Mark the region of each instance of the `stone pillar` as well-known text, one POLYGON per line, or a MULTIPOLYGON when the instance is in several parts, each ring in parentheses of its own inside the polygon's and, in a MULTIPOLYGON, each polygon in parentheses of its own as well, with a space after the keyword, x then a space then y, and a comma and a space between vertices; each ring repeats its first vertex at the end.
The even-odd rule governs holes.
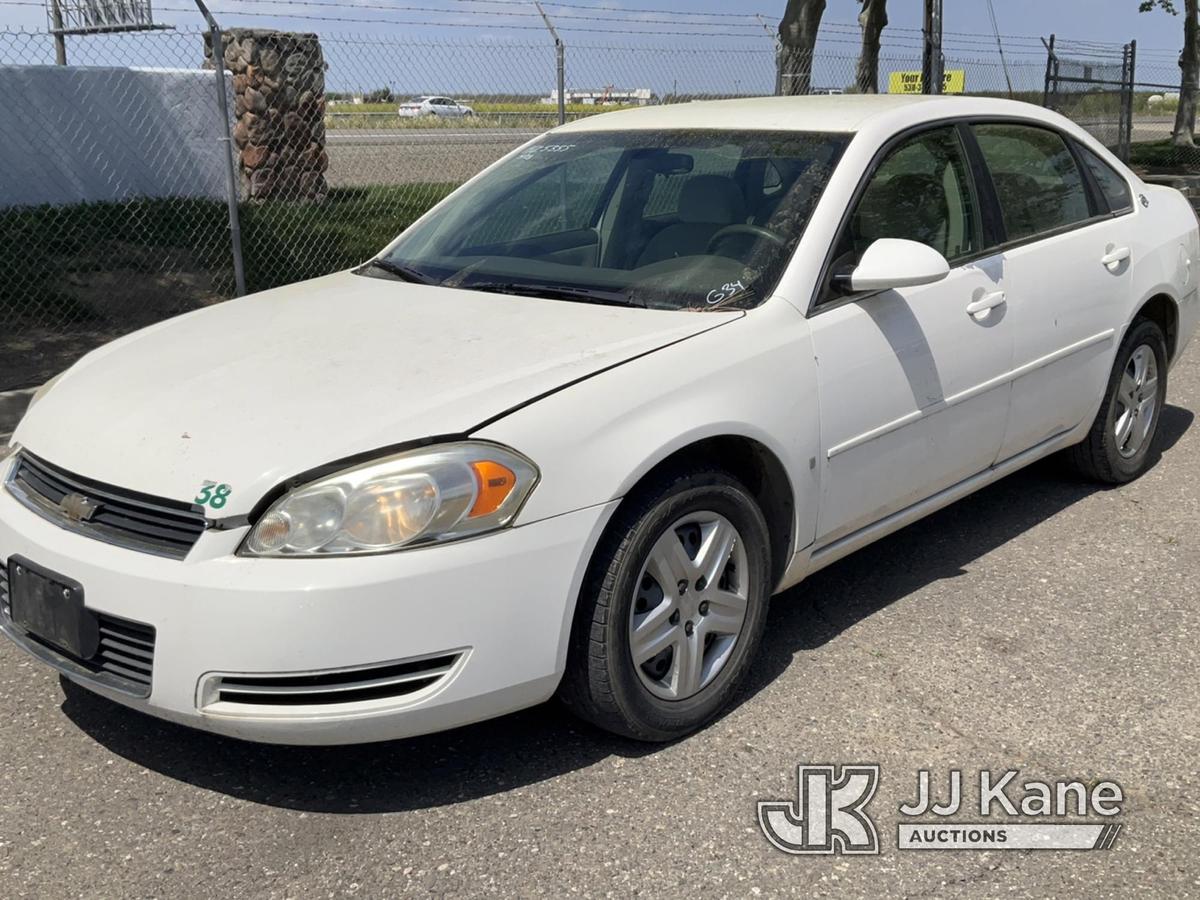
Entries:
MULTIPOLYGON (((328 191, 324 173, 328 165, 324 119, 325 107, 325 62, 317 34, 234 28, 222 32, 225 69, 232 74, 234 109, 233 139, 239 156, 243 197, 253 200, 274 199, 322 200, 328 191)), ((211 35, 205 34, 205 68, 213 68, 211 35)))

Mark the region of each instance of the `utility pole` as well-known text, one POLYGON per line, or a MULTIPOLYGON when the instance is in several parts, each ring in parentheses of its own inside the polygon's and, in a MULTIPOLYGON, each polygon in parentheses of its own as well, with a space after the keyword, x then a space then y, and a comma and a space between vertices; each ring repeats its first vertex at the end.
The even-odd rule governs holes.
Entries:
POLYGON ((944 60, 942 52, 943 14, 943 0, 925 0, 923 32, 924 42, 922 74, 923 94, 942 94, 944 85, 944 60))

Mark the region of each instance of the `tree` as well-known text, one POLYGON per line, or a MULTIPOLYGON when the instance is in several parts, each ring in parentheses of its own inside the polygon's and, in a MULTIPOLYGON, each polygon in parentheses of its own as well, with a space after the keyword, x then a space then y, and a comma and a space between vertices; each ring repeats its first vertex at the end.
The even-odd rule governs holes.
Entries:
MULTIPOLYGON (((1179 64, 1181 69, 1180 97, 1172 139, 1176 146, 1195 147, 1194 131, 1196 126, 1198 93, 1200 95, 1200 0, 1184 0, 1184 42, 1179 64)), ((1176 0, 1141 0, 1140 12, 1147 12, 1160 8, 1172 15, 1178 15, 1176 0)))
POLYGON ((788 95, 803 95, 811 92, 813 56, 821 19, 826 7, 826 0, 789 0, 779 27, 779 34, 782 50, 780 59, 782 92, 788 95))
POLYGON ((393 103, 395 98, 393 92, 390 88, 385 87, 366 93, 363 98, 365 103, 393 103))
POLYGON ((860 0, 862 10, 858 18, 862 31, 862 47, 857 67, 856 80, 857 90, 862 93, 878 93, 878 67, 881 37, 881 33, 888 23, 886 8, 886 0, 860 0))

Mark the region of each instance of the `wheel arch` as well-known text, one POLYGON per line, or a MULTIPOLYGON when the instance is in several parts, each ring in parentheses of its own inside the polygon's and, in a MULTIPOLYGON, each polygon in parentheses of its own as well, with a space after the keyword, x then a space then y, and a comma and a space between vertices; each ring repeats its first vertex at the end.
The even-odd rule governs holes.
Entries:
POLYGON ((1168 364, 1174 364, 1178 350, 1180 314, 1178 302, 1173 295, 1164 290, 1159 290, 1146 297, 1139 305, 1133 317, 1126 327, 1126 333, 1138 319, 1145 318, 1155 322, 1163 330, 1167 342, 1168 364))
POLYGON ((761 441, 742 434, 724 433, 698 439, 666 453, 632 478, 623 493, 625 499, 636 493, 641 486, 673 468, 689 466, 707 466, 731 475, 744 484, 767 520, 770 543, 772 584, 777 585, 790 563, 794 547, 796 524, 796 493, 786 468, 779 456, 761 441))

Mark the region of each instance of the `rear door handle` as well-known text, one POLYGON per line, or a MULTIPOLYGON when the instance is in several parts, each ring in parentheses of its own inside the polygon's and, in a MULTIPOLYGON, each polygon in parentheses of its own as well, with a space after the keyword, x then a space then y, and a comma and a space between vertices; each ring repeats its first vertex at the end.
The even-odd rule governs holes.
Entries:
POLYGON ((1101 258, 1102 265, 1111 270, 1121 263, 1131 258, 1131 251, 1129 247, 1114 248, 1101 258))
POLYGON ((966 310, 969 315, 981 321, 986 319, 990 314, 991 310, 1006 303, 1006 295, 1002 290, 982 297, 967 305, 966 310))

